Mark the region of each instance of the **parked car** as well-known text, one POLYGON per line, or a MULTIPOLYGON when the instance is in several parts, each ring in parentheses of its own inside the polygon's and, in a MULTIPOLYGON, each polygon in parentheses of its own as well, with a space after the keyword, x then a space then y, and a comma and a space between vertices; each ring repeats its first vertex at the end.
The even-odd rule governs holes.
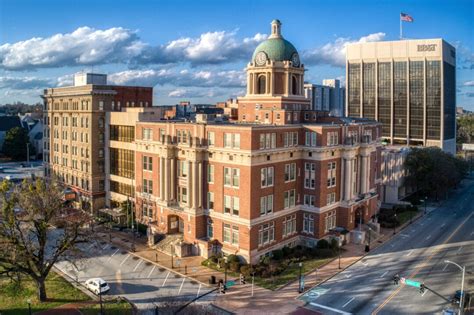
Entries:
POLYGON ((86 288, 98 295, 101 294, 108 292, 110 288, 106 281, 101 278, 92 278, 88 280, 85 283, 86 288))

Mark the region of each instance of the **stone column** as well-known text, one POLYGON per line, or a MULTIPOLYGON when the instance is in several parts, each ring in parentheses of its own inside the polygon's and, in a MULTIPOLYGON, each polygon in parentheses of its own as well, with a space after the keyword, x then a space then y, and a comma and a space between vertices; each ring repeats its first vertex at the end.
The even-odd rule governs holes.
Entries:
POLYGON ((176 161, 173 157, 170 162, 171 162, 170 179, 170 199, 173 200, 175 199, 175 191, 176 187, 175 182, 176 175, 175 166, 176 161))
POLYGON ((247 95, 251 94, 251 75, 249 72, 247 75, 247 95))
POLYGON ((198 163, 197 162, 193 162, 192 165, 192 202, 193 206, 191 206, 195 209, 197 206, 197 195, 198 197, 197 190, 197 183, 198 179, 197 172, 197 167, 198 163))
POLYGON ((198 166, 198 201, 197 205, 198 207, 202 207, 202 203, 203 185, 203 163, 199 161, 198 166))
POLYGON ((166 158, 164 160, 165 164, 164 165, 164 194, 165 198, 164 199, 165 201, 169 201, 170 197, 170 159, 166 158))
POLYGON ((192 182, 192 171, 191 173, 192 167, 192 163, 191 161, 187 161, 187 168, 188 166, 187 173, 187 204, 188 208, 191 208, 192 206, 191 190, 192 186, 191 184, 192 182))
POLYGON ((163 158, 161 157, 159 157, 159 198, 160 200, 164 200, 164 193, 163 195, 164 189, 163 184, 164 171, 163 158))
POLYGON ((344 200, 348 201, 349 200, 351 199, 351 182, 352 184, 351 176, 352 170, 351 163, 351 159, 349 158, 344 158, 344 165, 345 163, 344 169, 345 173, 344 178, 344 200))
POLYGON ((367 156, 365 155, 361 155, 360 172, 359 176, 360 178, 360 193, 362 194, 364 194, 368 191, 366 190, 367 184, 367 156))

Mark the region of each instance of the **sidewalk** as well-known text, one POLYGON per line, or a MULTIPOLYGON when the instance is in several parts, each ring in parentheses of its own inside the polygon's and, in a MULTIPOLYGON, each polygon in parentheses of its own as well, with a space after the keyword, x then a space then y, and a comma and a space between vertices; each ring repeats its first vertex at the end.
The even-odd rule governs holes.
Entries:
MULTIPOLYGON (((301 313, 305 302, 297 299, 300 294, 298 290, 299 282, 296 280, 274 291, 255 286, 252 297, 252 290, 251 279, 247 279, 247 284, 243 285, 238 284, 227 290, 226 294, 219 295, 214 303, 216 306, 237 314, 284 314, 301 313)), ((201 265, 203 258, 196 256, 173 259, 173 267, 171 263, 171 255, 149 248, 146 243, 146 237, 135 239, 135 252, 132 253, 160 266, 200 282, 209 287, 208 280, 212 274, 218 280, 224 278, 224 274, 201 265)), ((341 255, 339 269, 339 258, 337 257, 322 267, 305 275, 305 289, 307 290, 330 279, 367 255, 364 245, 348 244, 344 246, 344 251, 341 255)), ((121 248, 129 250, 132 248, 132 237, 129 233, 112 230, 101 230, 100 234, 106 242, 110 240, 108 234, 112 233, 112 242, 121 248)), ((381 228, 380 237, 371 241, 371 251, 383 244, 394 236, 393 229, 381 228)), ((411 223, 407 222, 396 229, 398 234, 411 223)), ((412 223, 424 216, 421 210, 418 215, 413 218, 412 223)), ((428 213, 433 211, 434 207, 428 207, 428 213)))

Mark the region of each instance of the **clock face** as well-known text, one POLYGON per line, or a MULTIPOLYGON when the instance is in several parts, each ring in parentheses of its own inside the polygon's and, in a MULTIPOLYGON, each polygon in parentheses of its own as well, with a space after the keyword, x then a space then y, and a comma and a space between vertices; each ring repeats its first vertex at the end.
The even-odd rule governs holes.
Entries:
POLYGON ((291 59, 293 66, 298 67, 300 63, 299 55, 297 53, 293 53, 292 57, 291 58, 291 59))
POLYGON ((265 65, 267 60, 267 56, 265 52, 261 51, 258 53, 257 54, 255 60, 256 64, 260 66, 263 65, 265 65))

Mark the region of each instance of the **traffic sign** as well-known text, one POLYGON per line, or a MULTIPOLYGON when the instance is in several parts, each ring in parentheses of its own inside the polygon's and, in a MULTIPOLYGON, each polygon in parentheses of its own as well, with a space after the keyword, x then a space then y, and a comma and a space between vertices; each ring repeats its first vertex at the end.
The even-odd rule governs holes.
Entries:
POLYGON ((229 280, 228 282, 227 280, 226 286, 227 288, 231 287, 235 285, 235 281, 231 280, 229 280))
POLYGON ((420 288, 421 284, 420 282, 414 281, 409 279, 405 279, 405 284, 411 286, 415 287, 420 288))

